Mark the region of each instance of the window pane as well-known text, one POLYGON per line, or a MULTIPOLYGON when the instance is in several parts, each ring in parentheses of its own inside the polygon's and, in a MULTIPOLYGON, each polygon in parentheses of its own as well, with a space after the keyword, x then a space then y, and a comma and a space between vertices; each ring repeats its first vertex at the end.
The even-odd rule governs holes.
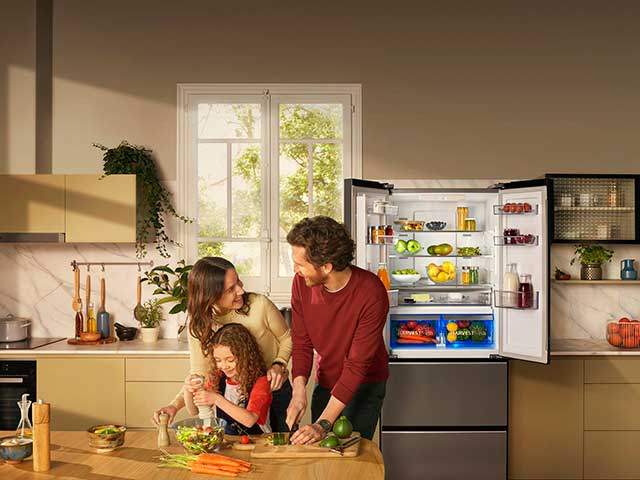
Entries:
POLYGON ((280 189, 279 194, 280 199, 279 225, 280 229, 278 237, 283 238, 299 220, 308 216, 309 197, 308 186, 308 145, 303 143, 284 143, 280 145, 279 180, 280 189))
POLYGON ((263 202, 261 185, 262 181, 261 160, 261 144, 244 144, 232 144, 232 147, 232 233, 232 237, 249 237, 256 238, 261 236, 262 218, 262 206, 263 202))
POLYGON ((199 144, 197 161, 198 169, 198 235, 202 237, 224 237, 227 233, 227 217, 228 213, 227 196, 227 144, 199 144))
POLYGON ((294 274, 293 266, 293 262, 291 256, 291 249, 290 245, 286 242, 279 242, 279 276, 284 277, 292 277, 294 274))
POLYGON ((223 257, 232 262, 235 266, 240 277, 245 276, 261 276, 261 260, 262 254, 259 242, 199 242, 198 247, 198 254, 200 258, 204 256, 218 256, 223 257))
POLYGON ((261 138, 261 104, 206 104, 198 104, 198 134, 199 138, 204 139, 214 138, 218 139, 239 138, 261 138))
POLYGON ((312 199, 313 215, 325 215, 340 221, 342 220, 343 191, 342 170, 342 145, 328 144, 314 144, 312 165, 313 173, 313 180, 312 199))
POLYGON ((312 139, 343 139, 343 133, 342 129, 343 119, 343 108, 342 104, 280 104, 279 120, 280 122, 280 138, 287 139, 314 138, 312 139))

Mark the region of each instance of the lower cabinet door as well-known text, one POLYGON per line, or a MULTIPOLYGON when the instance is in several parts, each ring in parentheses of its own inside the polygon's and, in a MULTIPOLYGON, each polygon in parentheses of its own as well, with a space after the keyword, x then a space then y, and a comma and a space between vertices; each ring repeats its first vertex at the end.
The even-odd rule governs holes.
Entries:
MULTIPOLYGON (((180 390, 183 384, 182 382, 126 382, 126 426, 134 428, 155 428, 151 419, 155 410, 169 404, 180 390)), ((174 422, 187 418, 190 416, 184 407, 176 416, 174 422)))
POLYGON ((507 478, 507 431, 454 431, 436 432, 382 431, 382 450, 387 480, 421 480, 425 479, 454 480, 470 479, 477 480, 498 480, 507 478))

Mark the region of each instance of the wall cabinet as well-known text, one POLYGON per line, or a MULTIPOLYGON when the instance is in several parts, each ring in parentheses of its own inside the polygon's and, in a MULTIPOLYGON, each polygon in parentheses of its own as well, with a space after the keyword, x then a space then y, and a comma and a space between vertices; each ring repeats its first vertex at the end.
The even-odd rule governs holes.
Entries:
POLYGON ((65 228, 65 177, 61 175, 0 175, 0 203, 3 207, 3 212, 0 218, 0 233, 63 233, 65 228))
POLYGON ((97 242, 108 243, 131 243, 136 241, 136 175, 126 175, 108 176, 103 178, 95 175, 66 175, 65 199, 66 203, 65 230, 65 241, 71 243, 93 243, 97 242))

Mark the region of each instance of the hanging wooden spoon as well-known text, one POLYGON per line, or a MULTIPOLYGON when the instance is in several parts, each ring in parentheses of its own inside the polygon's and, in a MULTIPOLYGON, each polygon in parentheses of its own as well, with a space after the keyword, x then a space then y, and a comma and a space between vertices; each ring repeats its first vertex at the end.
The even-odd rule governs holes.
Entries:
POLYGON ((75 266, 74 273, 74 296, 72 300, 72 309, 77 312, 80 312, 82 308, 82 304, 80 296, 80 270, 75 266))
POLYGON ((88 267, 87 271, 86 282, 86 291, 85 295, 86 301, 85 305, 86 309, 86 316, 88 320, 90 316, 89 309, 89 308, 91 293, 91 280, 90 271, 88 267))
POLYGON ((140 322, 144 315, 144 310, 141 304, 141 276, 138 272, 137 279, 137 303, 134 309, 134 316, 137 321, 140 322))

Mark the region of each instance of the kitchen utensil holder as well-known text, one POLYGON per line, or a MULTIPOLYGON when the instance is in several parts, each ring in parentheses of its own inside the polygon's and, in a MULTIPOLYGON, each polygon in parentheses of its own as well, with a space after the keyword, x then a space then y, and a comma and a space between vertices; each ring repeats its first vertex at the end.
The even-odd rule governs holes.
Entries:
POLYGON ((74 259, 70 264, 73 270, 75 270, 80 266, 86 266, 89 268, 93 265, 100 265, 103 272, 105 269, 105 265, 112 266, 133 266, 137 265, 140 272, 141 266, 145 266, 154 267, 154 261, 138 262, 78 262, 74 259))

